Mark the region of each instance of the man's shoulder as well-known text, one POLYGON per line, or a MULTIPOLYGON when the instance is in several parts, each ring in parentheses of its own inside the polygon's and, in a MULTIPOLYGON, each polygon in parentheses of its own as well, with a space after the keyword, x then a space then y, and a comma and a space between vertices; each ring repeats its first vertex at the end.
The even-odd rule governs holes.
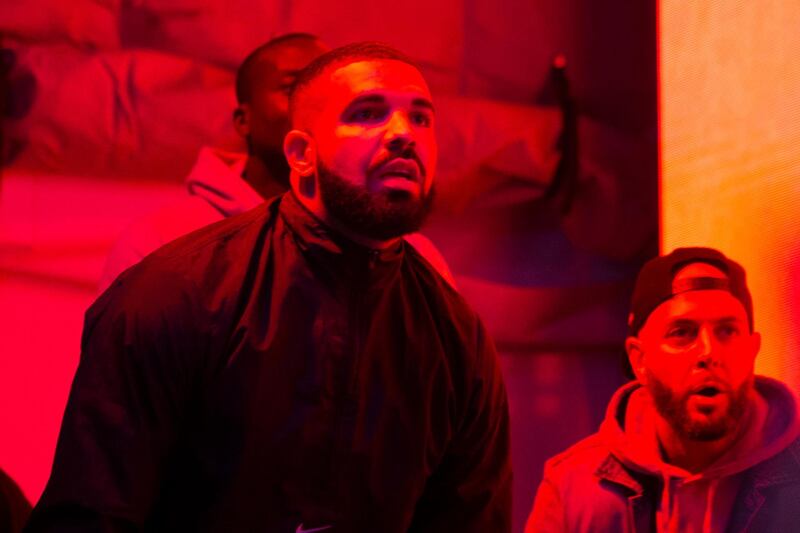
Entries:
POLYGON ((179 236, 159 249, 157 253, 152 255, 165 261, 169 258, 173 258, 205 252, 210 253, 218 253, 214 246, 222 244, 229 246, 243 245, 247 246, 264 225, 274 217, 277 201, 265 203, 249 211, 226 218, 221 217, 209 220, 205 224, 192 228, 189 232, 179 236))
POLYGON ((140 262, 120 275, 111 287, 143 284, 147 286, 160 283, 160 280, 181 278, 186 281, 185 286, 200 286, 207 283, 221 284, 222 280, 236 274, 229 271, 239 268, 246 268, 249 263, 246 258, 262 249, 255 244, 263 235, 263 230, 274 222, 275 202, 258 207, 242 214, 218 221, 190 232, 175 239, 160 247, 148 255, 140 262))
POLYGON ((428 304, 435 307, 443 306, 448 308, 456 314, 449 318, 465 319, 470 321, 474 320, 475 315, 470 306, 457 290, 454 279, 444 258, 432 242, 426 237, 419 233, 411 233, 402 237, 406 244, 405 251, 406 263, 411 266, 410 270, 416 278, 420 288, 425 292, 428 304))
POLYGON ((449 283, 451 287, 456 288, 455 280, 444 257, 432 241, 422 234, 417 232, 405 235, 404 240, 423 258, 449 283))
POLYGON ((619 483, 623 468, 599 434, 592 434, 546 462, 543 480, 539 488, 527 531, 558 531, 571 530, 612 531, 622 530, 626 515, 627 499, 630 494, 631 483, 619 483))
POLYGON ((594 476, 597 471, 611 456, 610 448, 599 433, 594 433, 571 446, 562 452, 549 459, 545 464, 545 476, 556 482, 565 482, 572 481, 576 478, 582 478, 588 476, 594 476))
POLYGON ((157 231, 166 243, 195 230, 223 219, 224 215, 212 205, 202 198, 194 195, 189 195, 179 200, 165 206, 143 219, 144 225, 149 225, 151 230, 157 231))
POLYGON ((123 245, 134 248, 143 257, 163 245, 175 239, 212 223, 222 220, 223 216, 209 204, 197 196, 189 196, 164 206, 133 221, 122 233, 117 242, 123 245))
POLYGON ((734 531, 744 530, 743 524, 747 524, 747 531, 795 531, 800 520, 800 508, 797 504, 800 500, 800 438, 797 438, 775 456, 753 467, 747 471, 740 487, 740 492, 734 507, 729 530, 734 531))
POLYGON ((772 484, 791 483, 800 485, 800 437, 797 437, 782 450, 772 457, 754 466, 750 470, 750 476, 760 485, 772 484))
POLYGON ((191 232, 222 219, 222 215, 202 198, 190 196, 175 202, 164 206, 135 220, 124 229, 112 246, 105 264, 100 285, 104 289, 122 272, 165 244, 191 232))

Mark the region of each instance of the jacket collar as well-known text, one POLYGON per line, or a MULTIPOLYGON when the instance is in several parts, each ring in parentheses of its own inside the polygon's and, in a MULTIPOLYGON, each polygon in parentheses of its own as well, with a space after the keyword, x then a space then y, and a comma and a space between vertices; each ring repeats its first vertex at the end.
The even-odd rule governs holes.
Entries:
POLYGON ((631 492, 627 497, 627 503, 628 513, 633 533, 650 533, 656 531, 655 524, 655 500, 653 496, 657 493, 659 479, 641 474, 635 474, 628 470, 613 454, 609 454, 595 473, 599 478, 626 488, 631 492))
POLYGON ((280 199, 279 214, 288 228, 295 242, 303 254, 320 261, 333 268, 345 270, 339 273, 356 276, 380 276, 396 269, 403 258, 405 243, 404 239, 399 239, 397 244, 384 249, 373 249, 354 242, 325 224, 301 204, 292 191, 288 191, 280 199))
POLYGON ((600 478, 622 486, 630 490, 635 495, 640 495, 643 491, 643 484, 627 470, 617 458, 610 453, 594 473, 600 478))
POLYGON ((766 493, 771 488, 786 484, 800 483, 800 439, 798 439, 777 455, 752 468, 746 475, 739 493, 733 507, 733 513, 729 522, 728 531, 737 532, 747 530, 761 509, 767 497, 766 493))
POLYGON ((800 483, 800 439, 797 439, 779 454, 753 467, 750 475, 754 487, 758 489, 789 483, 800 483))

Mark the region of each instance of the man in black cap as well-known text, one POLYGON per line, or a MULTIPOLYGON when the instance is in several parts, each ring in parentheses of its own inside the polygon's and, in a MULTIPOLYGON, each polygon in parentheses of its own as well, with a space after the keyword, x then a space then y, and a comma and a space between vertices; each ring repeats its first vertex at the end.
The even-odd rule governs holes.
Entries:
POLYGON ((737 531, 769 532, 795 530, 800 522, 800 425, 797 397, 781 382, 754 374, 754 361, 760 347, 760 336, 753 328, 753 307, 743 268, 716 250, 705 248, 682 248, 647 262, 638 277, 632 301, 626 350, 637 380, 621 388, 613 397, 600 431, 548 461, 525 532, 594 532, 617 531, 687 533, 737 531))

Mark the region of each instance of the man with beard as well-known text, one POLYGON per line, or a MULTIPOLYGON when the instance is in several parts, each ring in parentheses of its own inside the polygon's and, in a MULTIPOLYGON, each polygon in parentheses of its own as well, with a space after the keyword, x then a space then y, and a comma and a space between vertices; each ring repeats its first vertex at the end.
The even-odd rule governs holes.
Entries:
POLYGON ((760 346, 760 336, 753 328, 753 306, 742 267, 716 250, 705 248, 682 248, 646 263, 637 280, 633 295, 626 348, 637 381, 622 387, 613 398, 600 431, 548 461, 525 532, 607 532, 614 531, 691 533, 696 532, 764 532, 795 531, 800 521, 800 425, 797 398, 782 382, 754 374, 754 362, 760 346))
MULTIPOLYGON (((289 169, 283 151, 283 139, 290 129, 288 108, 289 102, 288 93, 299 71, 329 49, 320 39, 309 33, 288 33, 272 39, 251 52, 237 69, 235 84, 237 106, 233 113, 233 123, 236 131, 247 145, 247 155, 206 147, 201 149, 196 162, 186 179, 187 198, 138 219, 126 228, 112 247, 101 275, 100 289, 105 290, 121 272, 164 244, 201 227, 244 212, 286 191, 289 187, 289 169)), ((430 240, 418 233, 411 233, 405 237, 451 284, 455 284, 445 260, 430 240)))
POLYGON ((433 105, 425 80, 410 60, 398 51, 377 43, 358 43, 328 52, 301 72, 291 98, 293 129, 283 141, 291 172, 291 191, 271 202, 170 243, 121 275, 87 312, 81 358, 65 414, 51 477, 31 519, 30 530, 112 530, 324 532, 409 531, 507 532, 510 528, 510 474, 508 405, 495 351, 478 317, 440 275, 402 237, 420 226, 429 207, 437 155, 433 105))

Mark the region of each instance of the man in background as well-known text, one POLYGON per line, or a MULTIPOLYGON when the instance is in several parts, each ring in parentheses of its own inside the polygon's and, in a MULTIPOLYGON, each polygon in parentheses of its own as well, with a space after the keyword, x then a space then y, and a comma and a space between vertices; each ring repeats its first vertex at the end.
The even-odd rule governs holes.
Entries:
MULTIPOLYGON (((283 138, 289 130, 288 94, 298 72, 329 48, 318 37, 306 33, 291 33, 274 38, 251 52, 237 69, 235 87, 238 105, 233 114, 234 128, 247 145, 247 155, 206 147, 201 149, 195 164, 186 180, 189 197, 179 203, 168 206, 136 221, 126 229, 113 246, 105 264, 100 283, 101 293, 124 270, 164 244, 201 227, 254 208, 265 200, 284 193, 289 188, 289 168, 283 153, 283 138)), ((432 243, 418 232, 407 236, 408 241, 418 249, 450 283, 455 284, 444 259, 432 243)))
POLYGON ((754 374, 754 362, 760 347, 760 336, 754 329, 753 306, 743 267, 716 250, 705 248, 682 248, 648 262, 638 276, 633 295, 626 348, 636 380, 620 389, 612 400, 600 431, 548 461, 525 532, 590 532, 613 531, 696 533, 705 532, 771 532, 795 530, 800 522, 800 426, 797 397, 784 383, 754 374))
POLYGON ((356 43, 322 55, 301 72, 291 94, 292 128, 283 142, 290 172, 290 191, 270 202, 169 243, 120 275, 87 312, 80 360, 63 421, 51 477, 29 523, 30 531, 93 530, 336 532, 506 532, 510 531, 511 480, 508 402, 494 346, 475 311, 402 236, 417 231, 429 211, 438 154, 433 103, 427 84, 414 63, 399 51, 379 43, 356 43))

